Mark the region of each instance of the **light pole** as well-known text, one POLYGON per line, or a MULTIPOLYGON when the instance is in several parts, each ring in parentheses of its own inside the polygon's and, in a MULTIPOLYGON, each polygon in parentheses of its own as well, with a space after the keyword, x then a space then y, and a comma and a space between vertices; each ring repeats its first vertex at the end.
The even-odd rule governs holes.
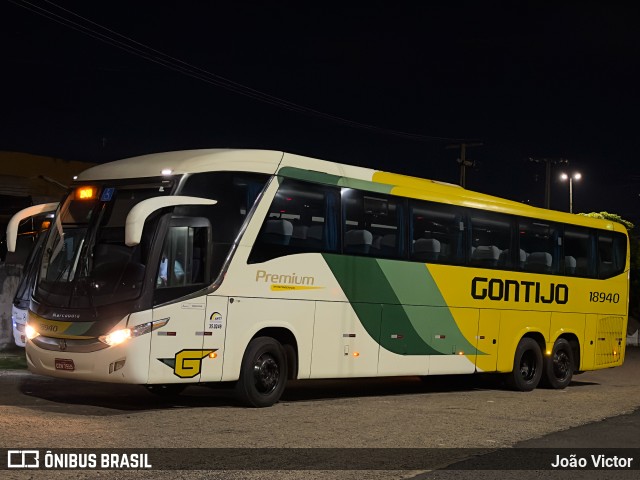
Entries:
POLYGON ((580 180, 582 175, 578 172, 576 172, 570 175, 563 173, 561 175, 561 180, 566 181, 568 178, 569 184, 569 213, 573 213, 573 190, 572 186, 573 180, 580 180))

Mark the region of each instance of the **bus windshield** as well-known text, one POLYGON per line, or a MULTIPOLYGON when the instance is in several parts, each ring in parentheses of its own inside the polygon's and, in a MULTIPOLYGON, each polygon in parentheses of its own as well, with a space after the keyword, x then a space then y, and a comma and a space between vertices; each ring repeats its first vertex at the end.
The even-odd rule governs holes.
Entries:
POLYGON ((53 224, 44 249, 34 297, 39 301, 55 307, 78 308, 98 306, 137 298, 140 294, 151 241, 157 222, 157 215, 150 217, 147 221, 140 244, 133 247, 126 246, 124 241, 125 223, 127 215, 133 206, 148 198, 170 194, 170 186, 163 183, 152 184, 101 188, 96 186, 75 189, 67 198, 53 224))

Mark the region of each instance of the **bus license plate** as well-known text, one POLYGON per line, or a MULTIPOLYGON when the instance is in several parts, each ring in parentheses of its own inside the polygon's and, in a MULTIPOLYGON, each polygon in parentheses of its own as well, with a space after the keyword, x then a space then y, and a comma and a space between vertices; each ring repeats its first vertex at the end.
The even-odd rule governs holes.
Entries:
POLYGON ((55 358, 55 369, 58 370, 73 371, 75 368, 74 363, 72 359, 67 359, 55 358))

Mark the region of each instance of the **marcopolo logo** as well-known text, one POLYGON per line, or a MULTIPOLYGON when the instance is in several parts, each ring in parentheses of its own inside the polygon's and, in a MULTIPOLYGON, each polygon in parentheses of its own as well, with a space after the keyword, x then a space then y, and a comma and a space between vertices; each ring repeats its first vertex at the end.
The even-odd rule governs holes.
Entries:
POLYGON ((508 301, 529 303, 558 304, 567 304, 569 297, 569 287, 565 284, 558 284, 552 283, 543 286, 542 282, 508 280, 504 280, 496 278, 474 277, 471 283, 471 296, 475 299, 479 300, 488 299, 494 301, 508 301))

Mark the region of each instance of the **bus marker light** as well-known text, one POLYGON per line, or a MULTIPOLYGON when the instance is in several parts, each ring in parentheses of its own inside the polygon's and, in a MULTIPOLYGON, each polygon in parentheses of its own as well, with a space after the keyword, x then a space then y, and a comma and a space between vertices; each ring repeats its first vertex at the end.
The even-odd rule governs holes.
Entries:
POLYGON ((161 172, 162 175, 167 176, 172 174, 174 170, 166 168, 168 169, 163 169, 161 172))
POLYGON ((457 353, 459 354, 457 355, 463 356, 464 354, 465 353, 461 351, 457 353))
POLYGON ((547 356, 550 356, 552 352, 549 350, 547 350, 546 353, 547 356))
POLYGON ((359 352, 355 351, 354 353, 353 351, 353 356, 356 357, 358 357, 360 355, 359 352))
POLYGON ((217 357, 217 353, 215 352, 213 352, 209 354, 209 358, 213 358, 212 359, 217 357))

